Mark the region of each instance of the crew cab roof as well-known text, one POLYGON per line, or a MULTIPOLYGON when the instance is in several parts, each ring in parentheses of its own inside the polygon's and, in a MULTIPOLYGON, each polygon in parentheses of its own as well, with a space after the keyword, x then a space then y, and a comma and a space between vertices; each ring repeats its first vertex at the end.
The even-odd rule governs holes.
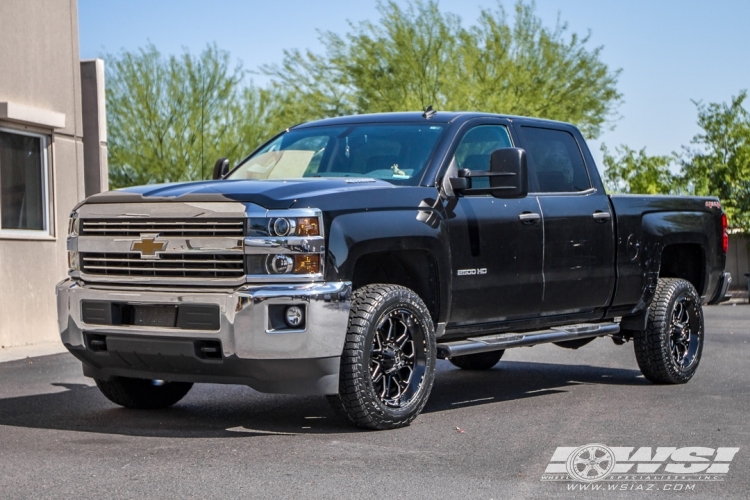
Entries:
POLYGON ((369 123, 412 123, 416 122, 449 123, 460 121, 465 121, 472 118, 489 117, 502 118, 512 120, 522 120, 526 122, 552 123, 563 124, 564 122, 535 118, 489 113, 457 111, 459 112, 439 111, 429 118, 425 118, 422 112, 396 112, 350 115, 312 121, 297 125, 292 128, 303 128, 319 126, 340 125, 351 125, 369 123))

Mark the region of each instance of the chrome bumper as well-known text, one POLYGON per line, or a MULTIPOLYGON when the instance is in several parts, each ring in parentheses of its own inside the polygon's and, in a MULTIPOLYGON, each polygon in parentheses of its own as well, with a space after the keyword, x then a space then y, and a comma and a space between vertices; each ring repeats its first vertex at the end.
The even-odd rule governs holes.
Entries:
POLYGON ((347 329, 352 284, 345 282, 256 286, 248 285, 232 290, 173 290, 116 288, 97 285, 81 285, 69 279, 57 284, 58 321, 62 342, 84 365, 84 373, 89 376, 106 379, 115 376, 126 376, 181 381, 245 384, 265 392, 334 394, 338 387, 338 367, 347 329), (144 326, 118 326, 86 323, 82 320, 82 300, 100 301, 136 305, 213 305, 219 308, 219 329, 214 331, 144 326), (279 305, 303 305, 307 313, 304 327, 300 329, 273 329, 268 306, 279 305), (221 359, 191 359, 189 346, 196 341, 221 341, 221 359), (87 345, 86 338, 91 335, 100 335, 111 339, 115 347, 107 352, 97 352, 87 345))

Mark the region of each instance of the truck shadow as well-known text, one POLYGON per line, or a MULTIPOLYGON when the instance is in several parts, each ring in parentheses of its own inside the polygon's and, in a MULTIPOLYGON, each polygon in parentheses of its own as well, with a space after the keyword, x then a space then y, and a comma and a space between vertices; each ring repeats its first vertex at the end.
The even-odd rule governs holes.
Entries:
MULTIPOLYGON (((118 407, 106 400, 95 387, 83 384, 53 383, 59 392, 0 399, 0 426, 61 430, 116 435, 191 438, 231 438, 278 435, 351 433, 358 431, 333 412, 323 397, 314 396, 272 395, 259 393, 244 386, 196 385, 185 399, 170 409, 146 411, 130 410, 118 407)), ((648 385, 637 370, 620 369, 573 365, 508 361, 500 363, 495 369, 483 372, 468 372, 457 369, 445 362, 439 363, 432 395, 423 413, 448 412, 469 406, 501 403, 565 392, 582 384, 631 386, 648 385)))

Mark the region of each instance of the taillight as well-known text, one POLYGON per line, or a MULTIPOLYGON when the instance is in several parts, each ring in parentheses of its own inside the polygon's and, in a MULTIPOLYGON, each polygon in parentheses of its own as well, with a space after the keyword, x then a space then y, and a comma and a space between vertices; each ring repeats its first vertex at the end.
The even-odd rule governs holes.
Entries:
POLYGON ((726 214, 722 213, 721 217, 722 231, 722 247, 723 253, 727 253, 729 244, 729 240, 727 228, 728 226, 726 214))

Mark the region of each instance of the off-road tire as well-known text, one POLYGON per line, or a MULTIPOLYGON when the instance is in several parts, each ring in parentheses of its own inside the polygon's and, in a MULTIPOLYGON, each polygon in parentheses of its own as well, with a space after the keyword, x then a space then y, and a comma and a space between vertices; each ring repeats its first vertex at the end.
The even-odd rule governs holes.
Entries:
POLYGON ((494 367, 499 361, 504 354, 504 350, 495 351, 459 356, 455 356, 449 359, 451 364, 462 369, 475 371, 488 370, 494 367))
POLYGON ((183 398, 194 384, 183 382, 165 382, 134 378, 120 377, 114 377, 109 380, 95 380, 97 386, 103 395, 114 403, 127 408, 138 409, 157 409, 166 408, 175 404, 183 398))
POLYGON ((700 298, 692 284, 685 280, 672 278, 659 278, 654 297, 649 307, 645 331, 635 331, 633 336, 636 359, 645 378, 654 383, 663 384, 678 384, 688 382, 696 372, 701 358, 704 340, 704 320, 700 298), (688 318, 688 321, 676 321, 676 314, 688 318), (684 346, 685 357, 679 362, 680 355, 683 351, 679 346, 684 346), (687 342, 685 339, 683 323, 687 326, 687 342), (680 312, 680 306, 686 311, 687 316, 680 312))
MULTIPOLYGON (((425 304, 415 292, 402 286, 383 284, 373 284, 358 289, 353 293, 347 333, 341 363, 338 395, 328 397, 331 406, 358 427, 379 430, 408 426, 419 414, 425 406, 433 385, 436 362, 436 345, 433 322, 425 304), (381 387, 380 382, 374 382, 380 368, 383 383, 386 376, 395 378, 404 368, 391 375, 386 374, 378 359, 384 360, 383 353, 387 350, 381 342, 379 350, 377 339, 382 339, 383 325, 394 318, 406 318, 402 325, 411 340, 411 351, 407 345, 397 356, 399 363, 408 352, 413 353, 415 364, 403 393, 412 395, 404 402, 385 397, 374 388, 376 384, 381 387)), ((387 365, 390 371, 397 365, 387 365)), ((391 389, 389 377, 387 390, 391 389)), ((400 384, 397 390, 401 393, 400 384)))

